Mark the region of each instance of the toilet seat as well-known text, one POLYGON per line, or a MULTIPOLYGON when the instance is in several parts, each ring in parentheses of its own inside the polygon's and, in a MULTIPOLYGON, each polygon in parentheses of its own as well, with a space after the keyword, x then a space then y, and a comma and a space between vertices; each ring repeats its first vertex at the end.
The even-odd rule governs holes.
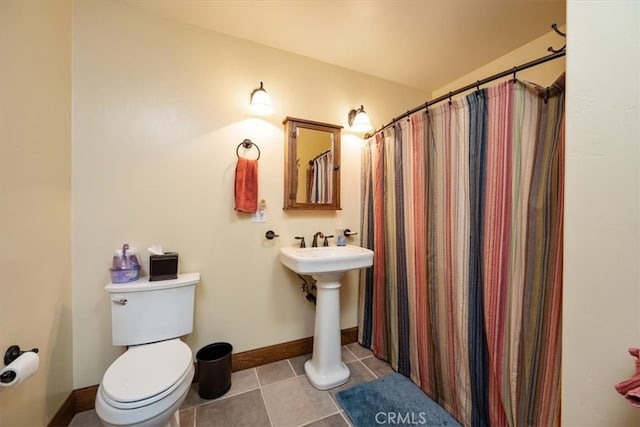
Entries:
POLYGON ((164 398, 178 388, 193 371, 192 353, 189 347, 179 339, 171 340, 131 347, 115 361, 111 365, 105 373, 100 389, 101 394, 106 403, 115 408, 124 409, 134 409, 149 405, 164 398))
POLYGON ((136 426, 137 427, 155 427, 173 425, 170 420, 176 413, 185 399, 189 391, 195 370, 192 363, 189 372, 182 383, 171 393, 165 397, 153 403, 133 409, 120 409, 114 407, 104 400, 104 395, 101 391, 102 385, 99 388, 95 402, 95 409, 101 421, 101 425, 108 427, 136 426))

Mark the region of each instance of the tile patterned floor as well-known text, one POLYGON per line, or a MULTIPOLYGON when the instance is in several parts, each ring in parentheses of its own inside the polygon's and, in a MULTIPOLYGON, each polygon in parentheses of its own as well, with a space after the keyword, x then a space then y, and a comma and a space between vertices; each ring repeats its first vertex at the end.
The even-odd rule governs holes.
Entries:
MULTIPOLYGON (((342 357, 352 373, 348 383, 327 391, 320 391, 313 388, 304 375, 303 365, 312 355, 307 355, 276 362, 232 374, 232 387, 226 395, 214 400, 205 400, 198 397, 197 384, 193 385, 180 410, 181 427, 219 426, 224 427, 343 427, 351 425, 335 397, 337 392, 353 385, 387 375, 393 372, 388 363, 374 357, 371 351, 354 342, 342 347, 342 357)), ((96 427, 100 425, 94 410, 76 414, 70 426, 75 427, 96 427)))

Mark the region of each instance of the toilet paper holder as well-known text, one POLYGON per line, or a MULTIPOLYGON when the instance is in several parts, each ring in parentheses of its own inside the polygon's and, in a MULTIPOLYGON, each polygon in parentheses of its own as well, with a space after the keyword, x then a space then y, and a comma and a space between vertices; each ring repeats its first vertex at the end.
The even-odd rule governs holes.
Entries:
MULTIPOLYGON (((31 352, 38 353, 39 349, 38 348, 34 348, 30 350, 22 351, 18 345, 12 345, 6 350, 4 357, 4 364, 9 365, 21 355, 26 352, 31 352)), ((0 382, 7 384, 11 382, 15 379, 15 372, 4 372, 0 377, 0 382)))
MULTIPOLYGON (((12 345, 6 350, 4 357, 4 363, 8 366, 23 354, 27 352, 31 352, 38 353, 39 349, 38 348, 34 348, 30 350, 22 351, 18 345, 12 345)), ((10 384, 15 380, 16 376, 16 371, 11 370, 0 374, 0 383, 6 384, 10 384)))
POLYGON ((22 351, 18 345, 12 345, 6 350, 4 357, 4 365, 8 365, 18 358, 21 355, 26 352, 31 352, 38 353, 40 349, 34 348, 30 350, 22 351))

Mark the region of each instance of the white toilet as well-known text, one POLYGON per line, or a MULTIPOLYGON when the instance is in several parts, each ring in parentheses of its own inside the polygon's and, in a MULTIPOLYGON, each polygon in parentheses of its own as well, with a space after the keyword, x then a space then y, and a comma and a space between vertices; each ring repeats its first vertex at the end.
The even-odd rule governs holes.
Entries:
POLYGON ((104 426, 179 426, 179 409, 187 394, 194 375, 192 350, 178 338, 192 332, 193 327, 195 286, 200 280, 199 273, 180 274, 176 280, 149 282, 147 277, 134 282, 122 284, 109 284, 104 288, 110 295, 112 318, 112 341, 115 346, 129 346, 126 352, 116 359, 107 370, 97 392, 95 409, 104 426))

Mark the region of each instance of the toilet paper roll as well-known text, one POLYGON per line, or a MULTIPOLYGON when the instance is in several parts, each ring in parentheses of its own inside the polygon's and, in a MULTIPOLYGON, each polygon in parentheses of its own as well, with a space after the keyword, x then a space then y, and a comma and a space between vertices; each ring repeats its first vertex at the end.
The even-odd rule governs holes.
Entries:
POLYGON ((13 377, 9 382, 0 381, 0 387, 8 387, 17 386, 34 374, 37 370, 39 366, 39 357, 37 353, 29 351, 22 354, 6 367, 0 370, 0 377, 10 378, 13 377))

